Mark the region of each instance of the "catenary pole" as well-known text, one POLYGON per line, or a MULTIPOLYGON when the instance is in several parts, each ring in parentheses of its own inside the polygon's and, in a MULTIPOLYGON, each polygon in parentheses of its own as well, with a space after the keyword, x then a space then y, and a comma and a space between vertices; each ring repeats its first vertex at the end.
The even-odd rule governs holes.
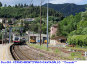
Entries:
POLYGON ((48 47, 48 6, 49 0, 47 2, 47 49, 48 47))
POLYGON ((42 4, 42 0, 41 0, 40 9, 40 47, 41 45, 41 31, 42 33, 41 28, 41 20, 42 22, 41 18, 42 20, 41 13, 42 9, 41 8, 42 4))
POLYGON ((2 30, 2 45, 3 43, 3 28, 2 30))

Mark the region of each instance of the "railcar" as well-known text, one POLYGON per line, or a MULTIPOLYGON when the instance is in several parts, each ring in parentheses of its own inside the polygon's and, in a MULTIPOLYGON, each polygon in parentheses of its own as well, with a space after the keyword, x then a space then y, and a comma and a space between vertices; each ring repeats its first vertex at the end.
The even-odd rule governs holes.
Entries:
POLYGON ((17 36, 16 35, 13 39, 14 44, 25 44, 26 43, 26 39, 25 38, 21 38, 17 36))

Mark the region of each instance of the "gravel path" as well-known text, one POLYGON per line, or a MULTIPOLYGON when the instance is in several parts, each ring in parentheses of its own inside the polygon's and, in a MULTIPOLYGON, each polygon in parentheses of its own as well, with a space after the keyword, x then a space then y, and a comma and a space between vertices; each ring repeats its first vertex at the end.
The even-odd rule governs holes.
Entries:
POLYGON ((13 60, 13 59, 10 52, 10 45, 13 45, 11 44, 0 44, 0 60, 13 60))

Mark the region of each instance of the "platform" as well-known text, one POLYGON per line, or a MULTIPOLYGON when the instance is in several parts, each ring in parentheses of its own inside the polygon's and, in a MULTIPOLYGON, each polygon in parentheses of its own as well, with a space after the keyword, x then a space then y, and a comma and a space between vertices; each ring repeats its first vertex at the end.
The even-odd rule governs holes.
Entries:
POLYGON ((9 44, 0 44, 0 60, 14 60, 12 57, 11 53, 10 52, 10 46, 13 44, 11 43, 9 44))

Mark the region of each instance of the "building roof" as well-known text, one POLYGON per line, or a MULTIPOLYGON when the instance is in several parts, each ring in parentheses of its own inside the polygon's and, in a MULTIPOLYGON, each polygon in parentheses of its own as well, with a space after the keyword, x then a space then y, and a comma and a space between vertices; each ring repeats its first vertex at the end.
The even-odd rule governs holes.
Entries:
POLYGON ((34 21, 34 18, 25 18, 27 19, 22 19, 20 20, 27 21, 34 21))
POLYGON ((62 39, 66 40, 67 38, 63 36, 58 36, 51 39, 59 40, 57 39, 62 39))

